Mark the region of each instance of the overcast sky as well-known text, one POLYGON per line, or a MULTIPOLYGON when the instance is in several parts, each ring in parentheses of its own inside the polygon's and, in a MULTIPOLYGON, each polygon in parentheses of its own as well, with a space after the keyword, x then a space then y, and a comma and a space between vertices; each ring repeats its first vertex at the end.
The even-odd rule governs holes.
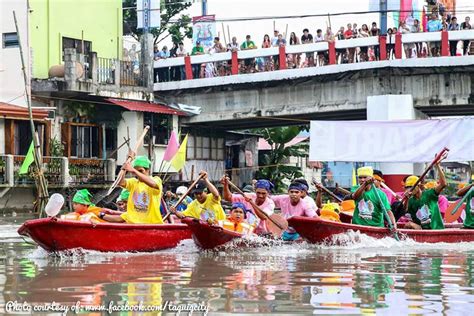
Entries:
MULTIPOLYGON (((221 19, 241 17, 286 16, 335 13, 368 11, 371 4, 380 0, 330 0, 326 1, 316 0, 241 0, 237 1, 223 0, 208 0, 208 14, 215 14, 217 19, 221 19)), ((283 33, 288 25, 288 34, 293 31, 300 37, 304 28, 308 28, 313 35, 319 27, 324 31, 329 23, 328 17, 312 17, 310 18, 280 19, 257 20, 240 22, 217 22, 216 29, 220 33, 221 41, 224 42, 222 23, 227 37, 227 26, 229 26, 231 36, 236 36, 240 44, 248 33, 256 43, 260 47, 264 34, 273 35, 273 21, 275 21, 276 28, 283 33)), ((379 24, 379 14, 373 14, 357 15, 350 14, 342 16, 331 16, 330 20, 333 31, 350 22, 356 23, 360 26, 364 23, 369 24, 375 21, 379 24)), ((458 11, 474 10, 474 0, 456 0, 458 11)), ((187 11, 191 17, 201 15, 201 3, 195 3, 187 11)), ((458 20, 462 21, 468 13, 459 11, 458 20)), ((188 39, 185 44, 188 49, 192 44, 188 39)), ((389 26, 393 26, 393 20, 389 18, 389 26)), ((474 12, 469 15, 474 16, 474 12)))

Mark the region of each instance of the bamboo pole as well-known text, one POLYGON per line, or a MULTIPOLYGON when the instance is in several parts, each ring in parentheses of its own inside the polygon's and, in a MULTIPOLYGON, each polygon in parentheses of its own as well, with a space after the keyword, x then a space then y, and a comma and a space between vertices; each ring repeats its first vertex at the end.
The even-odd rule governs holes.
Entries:
POLYGON ((229 41, 229 43, 232 43, 232 40, 230 34, 230 29, 229 25, 227 25, 227 29, 229 41))
MULTIPOLYGON (((224 23, 222 23, 222 30, 223 34, 224 42, 225 47, 227 47, 227 41, 225 32, 224 23)), ((230 39, 229 40, 230 42, 230 39)))
POLYGON ((31 96, 29 92, 28 76, 27 76, 21 41, 20 33, 17 20, 15 11, 13 11, 13 15, 18 39, 20 54, 22 65, 22 70, 24 79, 26 99, 27 99, 28 111, 30 124, 32 139, 34 146, 34 159, 35 167, 36 171, 35 182, 38 192, 38 198, 35 204, 35 211, 39 211, 39 217, 42 217, 45 205, 49 196, 47 187, 47 183, 42 170, 41 160, 41 155, 40 148, 39 139, 36 132, 33 119, 31 103, 31 96))

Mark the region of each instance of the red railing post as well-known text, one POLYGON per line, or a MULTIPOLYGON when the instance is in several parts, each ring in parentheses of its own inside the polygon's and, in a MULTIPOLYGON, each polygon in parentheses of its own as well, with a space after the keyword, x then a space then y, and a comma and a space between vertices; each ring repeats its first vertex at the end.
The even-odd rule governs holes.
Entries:
POLYGON ((232 51, 231 73, 233 75, 237 75, 239 71, 239 66, 238 55, 237 51, 232 51))
POLYGON ((449 46, 448 36, 448 31, 443 30, 441 33, 441 56, 448 56, 450 55, 449 46))
POLYGON ((332 65, 336 64, 336 55, 335 42, 333 41, 329 42, 328 43, 328 50, 329 60, 329 64, 332 65))
POLYGON ((385 35, 381 35, 380 37, 379 35, 379 60, 387 60, 387 38, 385 35))
POLYGON ((190 80, 193 79, 193 74, 191 62, 191 58, 190 56, 186 56, 184 57, 185 65, 185 70, 186 80, 190 80))
POLYGON ((286 51, 286 50, 285 46, 279 46, 279 68, 280 70, 287 69, 286 51))
POLYGON ((395 36, 395 58, 398 59, 402 59, 402 34, 398 32, 397 32, 395 36))

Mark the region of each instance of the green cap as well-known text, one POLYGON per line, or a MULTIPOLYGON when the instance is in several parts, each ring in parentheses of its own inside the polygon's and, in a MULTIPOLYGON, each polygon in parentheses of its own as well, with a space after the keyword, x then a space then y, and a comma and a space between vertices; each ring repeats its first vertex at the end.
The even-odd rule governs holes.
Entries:
POLYGON ((81 189, 76 192, 73 198, 73 202, 76 203, 86 205, 93 205, 91 201, 92 194, 86 189, 81 189))
POLYGON ((117 200, 117 202, 122 201, 127 201, 129 197, 130 193, 128 190, 124 189, 123 188, 117 200))
POLYGON ((142 167, 146 169, 149 169, 151 164, 151 161, 145 156, 137 156, 133 162, 133 167, 142 167))

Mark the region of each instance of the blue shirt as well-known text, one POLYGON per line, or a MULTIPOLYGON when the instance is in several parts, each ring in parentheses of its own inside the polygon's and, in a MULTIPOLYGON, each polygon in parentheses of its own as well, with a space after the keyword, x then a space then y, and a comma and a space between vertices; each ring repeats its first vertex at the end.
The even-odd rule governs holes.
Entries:
POLYGON ((440 20, 429 20, 427 24, 427 28, 428 32, 434 32, 441 31, 443 27, 442 28, 442 24, 440 20))
POLYGON ((166 51, 160 51, 158 57, 161 58, 169 58, 170 56, 170 52, 168 51, 164 52, 166 51))

